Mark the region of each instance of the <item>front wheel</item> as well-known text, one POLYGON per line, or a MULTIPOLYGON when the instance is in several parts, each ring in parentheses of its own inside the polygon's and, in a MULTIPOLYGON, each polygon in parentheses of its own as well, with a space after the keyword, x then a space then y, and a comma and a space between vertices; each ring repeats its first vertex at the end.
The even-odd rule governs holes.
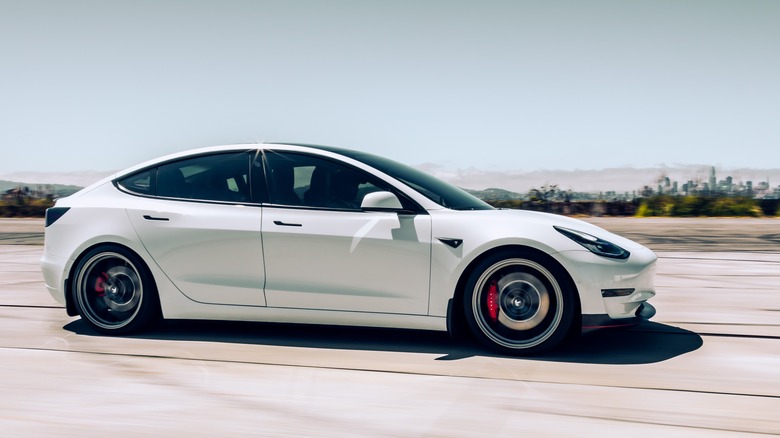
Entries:
POLYGON ((72 288, 73 298, 79 313, 84 321, 95 330, 102 333, 120 335, 135 332, 147 326, 159 316, 159 303, 154 283, 146 267, 139 257, 125 248, 111 245, 92 249, 83 256, 76 268, 72 288))
POLYGON ((464 308, 469 325, 477 338, 484 344, 503 353, 514 354, 529 354, 548 350, 559 344, 566 338, 574 319, 577 301, 569 277, 559 265, 541 255, 525 251, 517 251, 510 253, 501 253, 488 257, 477 266, 466 284, 464 308))

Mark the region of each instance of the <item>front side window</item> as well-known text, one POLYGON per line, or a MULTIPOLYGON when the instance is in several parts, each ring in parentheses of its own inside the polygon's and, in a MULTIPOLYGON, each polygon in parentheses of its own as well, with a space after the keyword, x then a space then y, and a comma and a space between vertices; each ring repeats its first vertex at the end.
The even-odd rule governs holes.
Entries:
POLYGON ((281 205, 359 210, 364 196, 369 193, 386 189, 382 183, 363 171, 330 160, 303 154, 268 151, 266 155, 268 186, 271 203, 281 205))
POLYGON ((362 162, 400 181, 441 206, 455 210, 489 210, 494 208, 490 205, 461 189, 419 170, 404 164, 399 163, 389 159, 367 153, 337 148, 324 147, 320 146, 321 149, 338 153, 362 162))

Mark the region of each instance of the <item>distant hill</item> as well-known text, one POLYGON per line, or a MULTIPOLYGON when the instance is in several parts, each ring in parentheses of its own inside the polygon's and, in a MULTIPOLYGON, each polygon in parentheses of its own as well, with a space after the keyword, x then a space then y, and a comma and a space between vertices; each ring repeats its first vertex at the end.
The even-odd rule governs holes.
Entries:
POLYGON ((46 193, 52 193, 55 198, 68 196, 80 190, 82 187, 74 185, 52 184, 31 184, 12 181, 0 180, 0 193, 3 193, 9 190, 19 187, 25 188, 26 187, 33 191, 38 191, 46 193))
MULTIPOLYGON (((596 193, 612 191, 619 193, 641 191, 646 185, 655 190, 660 182, 668 178, 672 184, 677 180, 679 188, 689 181, 701 183, 709 182, 712 165, 659 165, 654 167, 640 168, 624 167, 618 168, 578 170, 484 170, 473 168, 451 170, 437 164, 426 163, 416 167, 459 187, 466 187, 474 189, 499 186, 513 193, 528 193, 529 190, 550 184, 556 184, 560 190, 587 193, 596 193)), ((774 190, 780 180, 780 168, 751 169, 747 168, 725 168, 717 167, 717 180, 721 181, 731 177, 734 184, 752 182, 754 188, 764 181, 774 190)))
POLYGON ((482 190, 478 190, 462 189, 480 199, 487 201, 519 200, 525 199, 527 196, 514 192, 497 188, 489 188, 482 190))
POLYGON ((0 180, 15 182, 29 187, 49 184, 54 185, 85 187, 94 183, 112 174, 114 172, 106 171, 87 171, 65 172, 46 172, 24 171, 18 171, 7 173, 0 173, 0 180))

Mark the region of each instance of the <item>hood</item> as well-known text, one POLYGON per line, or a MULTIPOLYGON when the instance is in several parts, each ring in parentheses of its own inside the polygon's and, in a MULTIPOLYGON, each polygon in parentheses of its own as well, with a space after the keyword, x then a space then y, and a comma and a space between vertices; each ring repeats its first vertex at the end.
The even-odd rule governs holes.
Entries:
POLYGON ((497 209, 495 210, 469 211, 462 212, 487 223, 519 225, 531 230, 550 229, 554 226, 563 227, 587 233, 615 244, 629 251, 645 247, 631 240, 579 219, 555 214, 513 209, 497 209))

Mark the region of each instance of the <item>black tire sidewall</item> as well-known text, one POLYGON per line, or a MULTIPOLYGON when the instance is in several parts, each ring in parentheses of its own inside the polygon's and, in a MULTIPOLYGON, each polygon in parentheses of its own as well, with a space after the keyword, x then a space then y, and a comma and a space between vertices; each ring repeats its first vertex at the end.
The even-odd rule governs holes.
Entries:
POLYGON ((99 333, 113 335, 124 335, 134 333, 150 325, 160 317, 160 305, 156 286, 152 276, 143 260, 132 251, 119 245, 102 245, 89 250, 80 257, 79 262, 74 270, 71 285, 71 298, 82 320, 93 330, 99 333), (116 253, 128 259, 133 265, 142 283, 143 289, 142 295, 138 310, 129 323, 116 328, 106 328, 95 324, 86 314, 88 310, 84 309, 81 301, 78 296, 80 285, 78 280, 81 272, 92 258, 102 253, 116 253))
POLYGON ((563 268, 552 258, 543 254, 532 251, 519 249, 499 252, 490 255, 478 263, 472 271, 465 285, 463 296, 463 307, 466 320, 470 329, 479 342, 488 347, 503 354, 514 355, 523 355, 534 354, 550 350, 563 342, 571 331, 578 302, 575 295, 575 289, 569 276, 563 268), (529 347, 510 348, 497 343, 484 333, 476 319, 475 311, 473 307, 473 299, 477 283, 484 272, 494 265, 506 259, 525 259, 539 264, 551 273, 561 290, 563 309, 560 321, 552 334, 539 344, 529 347))

